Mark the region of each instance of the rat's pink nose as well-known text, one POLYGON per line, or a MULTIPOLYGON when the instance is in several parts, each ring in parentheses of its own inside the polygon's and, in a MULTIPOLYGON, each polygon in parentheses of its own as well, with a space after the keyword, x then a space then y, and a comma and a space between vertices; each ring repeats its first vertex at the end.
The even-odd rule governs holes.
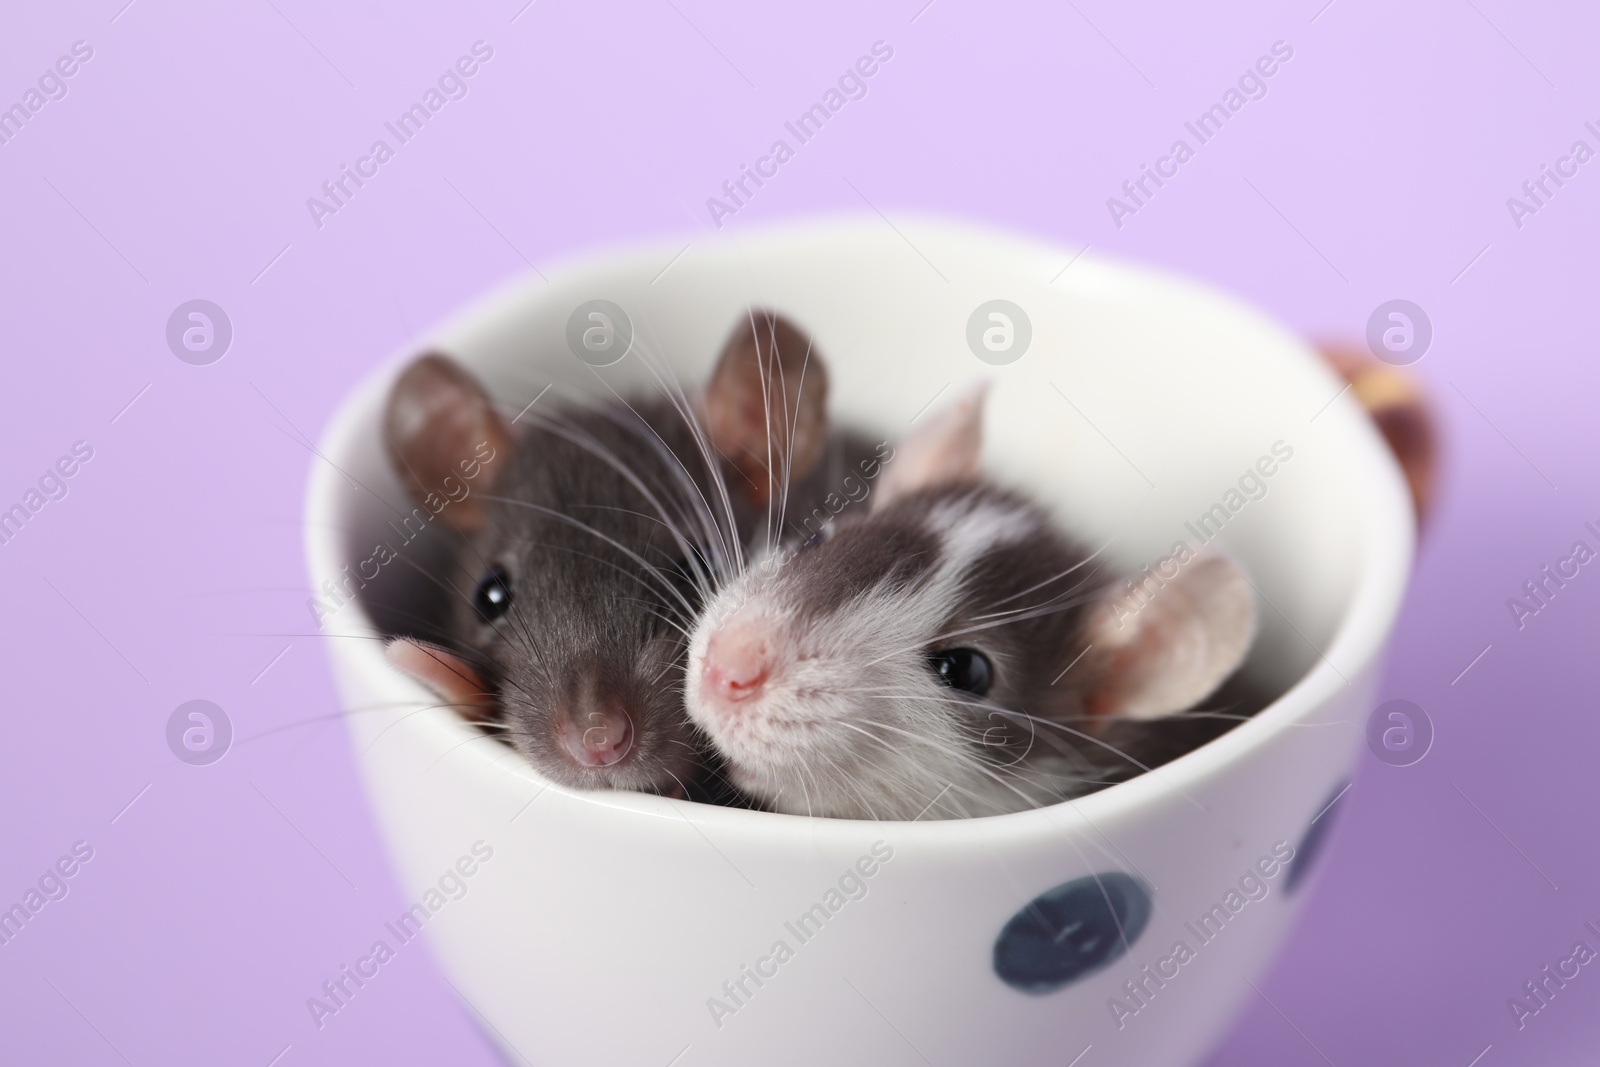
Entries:
POLYGON ((770 628, 764 619, 741 612, 723 624, 708 641, 702 672, 702 684, 715 696, 726 702, 738 702, 759 694, 771 671, 773 639, 770 628))
POLYGON ((633 745, 633 731, 631 719, 620 707, 581 706, 571 709, 562 717, 561 738, 566 751, 581 767, 602 768, 613 766, 627 756, 633 745))

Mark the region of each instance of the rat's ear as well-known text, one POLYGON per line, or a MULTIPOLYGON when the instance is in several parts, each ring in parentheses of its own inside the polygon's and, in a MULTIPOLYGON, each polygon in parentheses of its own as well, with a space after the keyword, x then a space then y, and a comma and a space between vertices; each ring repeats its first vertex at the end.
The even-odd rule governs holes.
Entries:
POLYGON ((1097 719, 1151 720, 1185 711, 1211 695, 1242 663, 1255 636, 1256 614, 1253 590, 1238 565, 1218 552, 1204 551, 1179 564, 1178 574, 1154 590, 1152 578, 1137 595, 1120 589, 1091 608, 1087 639, 1097 654, 1097 679, 1088 696, 1088 712, 1097 719))
POLYGON ((489 492, 509 461, 513 433, 480 383, 454 361, 440 354, 426 354, 407 366, 390 389, 382 430, 390 459, 412 499, 463 533, 471 533, 482 527, 486 514, 480 495, 489 492))
POLYGON ((493 699, 475 669, 464 660, 442 647, 407 638, 395 638, 386 643, 385 654, 390 665, 413 678, 438 696, 446 705, 455 709, 469 720, 492 709, 493 699))
POLYGON ((980 459, 983 435, 983 408, 990 383, 981 382, 970 387, 952 403, 930 415, 925 422, 895 446, 893 456, 885 463, 883 473, 874 490, 874 508, 880 508, 909 493, 935 485, 977 480, 981 475, 980 459))
POLYGON ((810 473, 822 456, 826 442, 828 376, 819 354, 814 351, 809 337, 789 321, 772 312, 756 310, 737 325, 724 348, 704 394, 705 427, 712 445, 744 476, 736 481, 758 504, 765 505, 787 480, 791 485, 810 473))

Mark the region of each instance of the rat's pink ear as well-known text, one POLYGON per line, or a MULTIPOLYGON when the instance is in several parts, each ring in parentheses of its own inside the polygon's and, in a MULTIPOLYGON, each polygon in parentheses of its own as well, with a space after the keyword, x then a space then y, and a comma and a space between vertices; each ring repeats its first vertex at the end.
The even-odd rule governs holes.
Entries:
POLYGON ((475 719, 475 714, 492 710, 493 700, 475 669, 458 656, 441 647, 408 638, 395 638, 386 643, 385 654, 390 665, 415 679, 468 719, 475 719))
POLYGON ((936 485, 977 480, 981 473, 980 459, 983 436, 983 410, 989 382, 981 382, 968 388, 953 402, 935 412, 895 446, 892 458, 886 462, 883 473, 874 490, 873 507, 880 508, 909 493, 936 485))
POLYGON ((773 312, 757 310, 738 324, 723 349, 704 395, 704 421, 710 442, 744 477, 730 479, 730 485, 747 493, 759 505, 764 505, 787 483, 795 483, 811 472, 823 454, 827 436, 828 374, 809 337, 787 320, 773 312))
POLYGON ((390 459, 413 501, 465 534, 480 529, 486 517, 481 495, 492 491, 495 480, 509 464, 513 430, 496 410, 485 388, 453 360, 438 354, 426 354, 407 366, 390 389, 382 430, 390 459))
POLYGON ((1096 655, 1096 681, 1088 696, 1088 712, 1099 719, 1151 720, 1189 710, 1214 692, 1243 662, 1255 636, 1256 614, 1253 591, 1242 571, 1230 558, 1213 551, 1203 551, 1180 563, 1175 578, 1146 579, 1141 590, 1120 589, 1091 608, 1087 638, 1096 655))

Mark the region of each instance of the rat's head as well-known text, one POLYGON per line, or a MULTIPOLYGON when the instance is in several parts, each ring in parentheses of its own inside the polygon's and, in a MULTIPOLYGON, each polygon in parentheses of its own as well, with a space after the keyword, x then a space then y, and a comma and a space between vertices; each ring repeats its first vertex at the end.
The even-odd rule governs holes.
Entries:
POLYGON ((1194 555, 1137 611, 1092 554, 1062 535, 1040 507, 979 480, 982 394, 973 392, 900 443, 867 497, 803 545, 771 555, 728 584, 706 608, 691 640, 686 690, 689 712, 724 756, 732 783, 780 811, 858 818, 915 818, 929 810, 973 816, 1019 810, 1089 791, 1083 776, 1108 722, 1155 719, 1186 710, 1209 695, 1242 661, 1254 632, 1254 601, 1239 569, 1219 554, 1194 555))
POLYGON ((682 710, 681 674, 686 637, 713 574, 730 565, 743 531, 770 495, 760 462, 776 468, 824 432, 825 378, 797 331, 773 316, 757 316, 729 342, 710 385, 699 397, 568 408, 551 403, 508 421, 476 378, 444 355, 427 355, 406 366, 391 390, 384 429, 389 453, 415 504, 410 525, 439 521, 461 536, 453 568, 435 577, 449 593, 443 646, 399 639, 388 648, 391 661, 523 753, 546 778, 574 788, 619 788, 684 795, 702 777, 712 753, 682 710), (803 441, 769 431, 804 426, 803 441))

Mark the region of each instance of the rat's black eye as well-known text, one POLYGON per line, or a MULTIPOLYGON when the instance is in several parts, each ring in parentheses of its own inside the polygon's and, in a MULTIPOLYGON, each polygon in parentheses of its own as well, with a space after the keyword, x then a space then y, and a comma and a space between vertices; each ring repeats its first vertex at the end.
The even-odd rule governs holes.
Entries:
POLYGON ((492 622, 505 614, 513 601, 513 592, 510 579, 505 570, 500 565, 493 565, 480 581, 474 596, 474 606, 485 621, 492 622))
POLYGON ((957 648, 928 654, 927 661, 930 668, 941 681, 950 687, 979 696, 985 695, 992 685, 993 669, 990 661, 983 653, 971 648, 957 648))

